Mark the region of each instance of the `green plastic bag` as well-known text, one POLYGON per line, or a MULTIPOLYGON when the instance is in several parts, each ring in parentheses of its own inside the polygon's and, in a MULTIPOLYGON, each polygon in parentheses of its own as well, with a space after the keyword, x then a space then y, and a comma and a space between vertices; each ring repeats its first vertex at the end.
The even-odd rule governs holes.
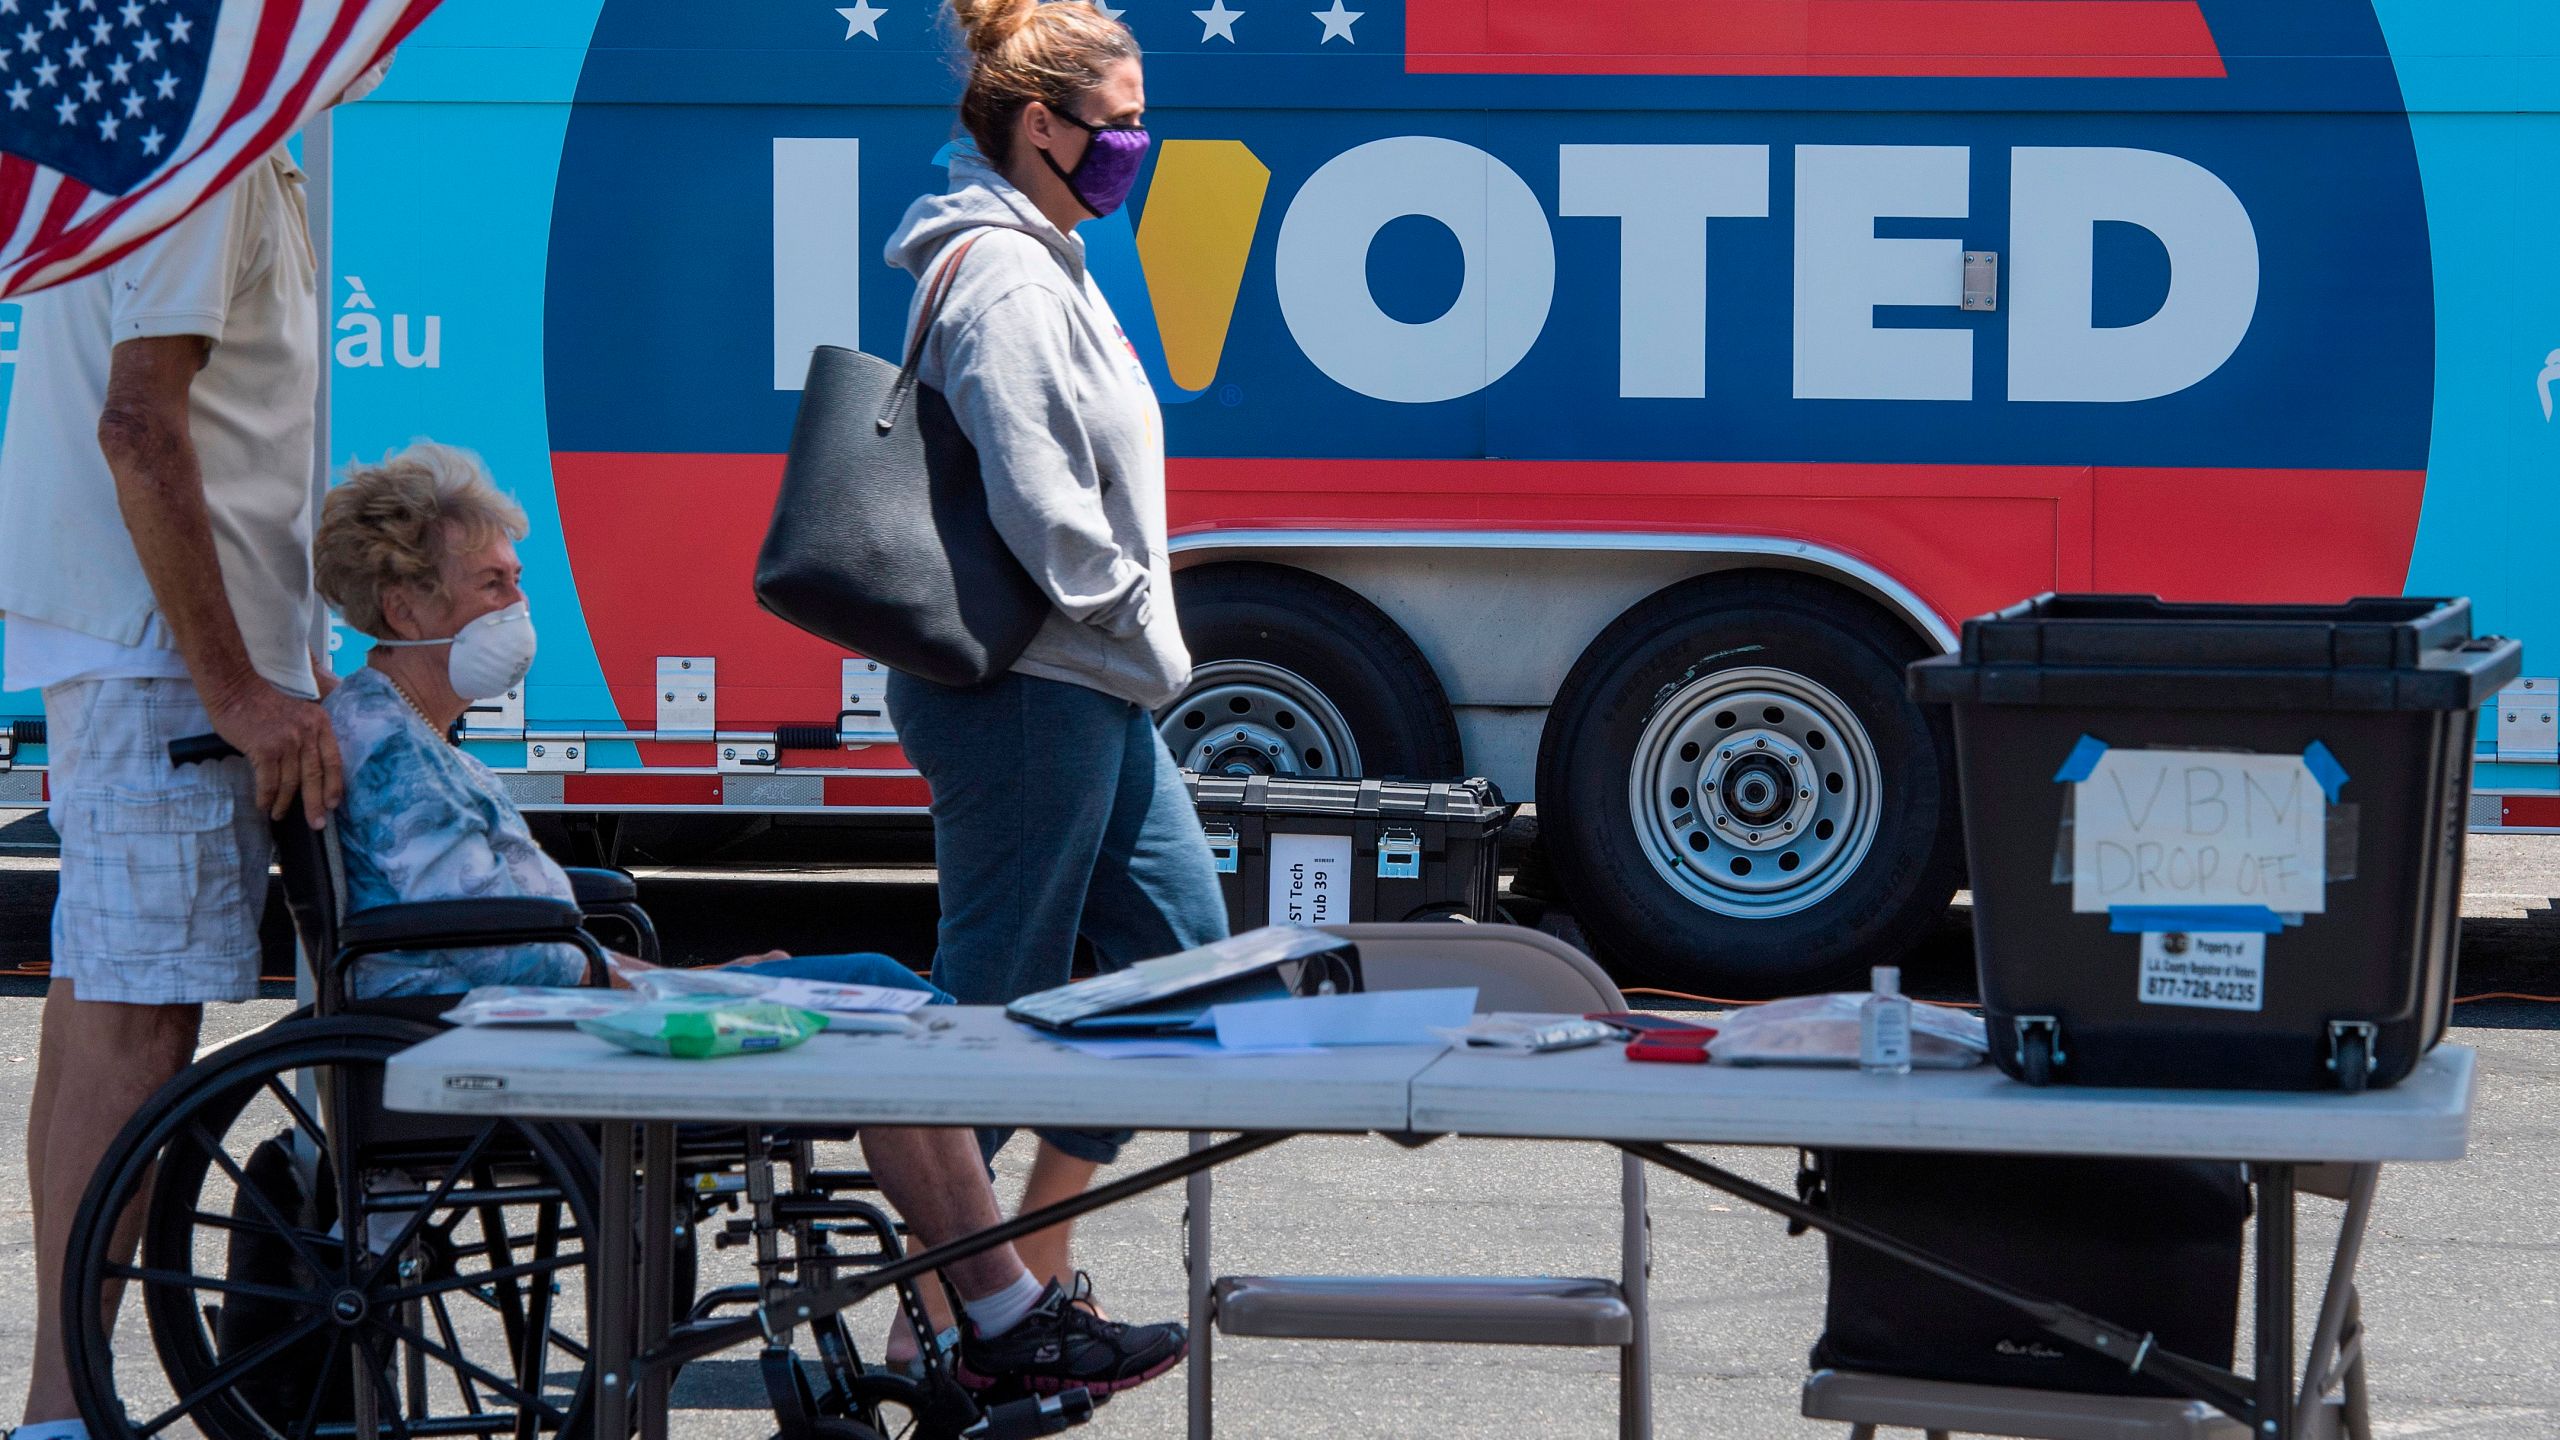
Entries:
POLYGON ((770 1002, 716 999, 655 1002, 633 1006, 618 1013, 577 1021, 580 1030, 637 1053, 692 1059, 711 1058, 793 1048, 826 1028, 826 1018, 817 1012, 770 1002))

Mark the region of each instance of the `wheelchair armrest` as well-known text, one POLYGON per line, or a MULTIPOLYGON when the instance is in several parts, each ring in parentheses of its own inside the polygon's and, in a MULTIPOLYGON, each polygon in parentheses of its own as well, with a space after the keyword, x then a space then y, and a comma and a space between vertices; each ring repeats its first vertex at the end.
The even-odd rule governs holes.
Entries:
POLYGON ((563 867, 573 886, 575 901, 579 906, 590 909, 604 905, 636 902, 639 894, 636 878, 626 871, 612 868, 563 867))
POLYGON ((466 948, 499 945, 565 943, 593 952, 595 942, 582 930, 583 912, 572 902, 535 897, 500 897, 401 903, 368 908, 348 915, 338 927, 339 961, 393 950, 466 948))

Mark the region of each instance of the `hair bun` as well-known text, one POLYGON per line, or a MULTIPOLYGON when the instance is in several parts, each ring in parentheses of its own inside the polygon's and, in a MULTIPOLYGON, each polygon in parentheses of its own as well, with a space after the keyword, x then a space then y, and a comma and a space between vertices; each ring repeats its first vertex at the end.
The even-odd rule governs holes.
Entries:
POLYGON ((952 0, 952 9, 962 29, 969 48, 976 53, 989 53, 1020 32, 1037 10, 1040 0, 952 0))

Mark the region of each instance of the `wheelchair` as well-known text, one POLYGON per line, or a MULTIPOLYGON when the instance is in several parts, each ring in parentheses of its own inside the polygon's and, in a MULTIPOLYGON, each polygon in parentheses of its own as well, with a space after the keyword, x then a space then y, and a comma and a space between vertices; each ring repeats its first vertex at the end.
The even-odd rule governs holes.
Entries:
MULTIPOLYGON (((200 1058, 143 1105, 108 1150, 85 1195, 67 1259, 63 1330, 80 1409, 98 1440, 147 1440, 184 1423, 212 1440, 585 1435, 594 1379, 586 1338, 597 1290, 587 1259, 605 1184, 637 1182, 601 1174, 594 1134, 578 1124, 403 1114, 382 1105, 383 1065, 396 1052, 436 1034, 454 995, 354 1001, 346 991, 353 962, 391 952, 545 943, 573 944, 588 957, 590 984, 604 983, 603 930, 654 963, 659 942, 627 872, 572 869, 576 902, 518 898, 419 902, 345 913, 333 832, 313 832, 297 812, 274 828, 284 896, 316 980, 316 1003, 200 1058), (167 1391, 119 1364, 113 1298, 133 1292, 167 1391)), ((873 1188, 865 1171, 822 1167, 817 1146, 852 1133, 701 1127, 680 1140, 681 1224, 689 1241, 721 1215, 713 1249, 750 1248, 754 1279, 695 1296, 699 1246, 683 1246, 673 1294, 655 1297, 679 1330, 902 1258, 901 1225, 858 1193, 873 1188)), ((769 1335, 758 1366, 781 1440, 996 1440, 1054 1433, 1091 1416, 1085 1397, 976 1396, 960 1387, 912 1283, 895 1293, 924 1350, 920 1376, 865 1366, 842 1317, 832 1311, 806 1324, 815 1359, 803 1361, 789 1331, 769 1335)), ((209 735, 171 744, 179 765, 237 754, 209 735)))

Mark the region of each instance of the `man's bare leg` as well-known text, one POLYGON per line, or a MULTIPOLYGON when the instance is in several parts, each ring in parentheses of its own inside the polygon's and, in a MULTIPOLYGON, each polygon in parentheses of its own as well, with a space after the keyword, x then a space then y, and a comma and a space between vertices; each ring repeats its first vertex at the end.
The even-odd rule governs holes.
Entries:
MULTIPOLYGON (((901 1127, 865 1127, 860 1138, 872 1174, 887 1199, 927 1248, 945 1244, 996 1226, 1002 1217, 971 1130, 901 1127)), ((1003 1290, 1026 1270, 1013 1245, 1000 1245, 947 1267, 947 1272, 964 1299, 977 1299, 1003 1290)))
MULTIPOLYGON (((1043 1141, 1037 1148, 1019 1211, 1024 1214, 1080 1196, 1089 1186, 1098 1166, 1092 1161, 1075 1158, 1043 1141)), ((1054 1281, 1063 1287, 1072 1285, 1074 1270, 1070 1256, 1073 1222, 1063 1222, 1025 1237, 1017 1246, 1023 1264, 1045 1282, 1054 1281)))
MULTIPOLYGON (((969 1322, 953 1377, 971 1390, 1022 1382, 1039 1394, 1079 1387, 1097 1399, 1154 1379, 1180 1363, 1185 1351, 1185 1328, 1178 1324, 1118 1325, 1071 1303, 1024 1266, 1011 1246, 997 1246, 948 1268, 969 1322)), ((964 1130, 873 1129, 864 1136, 877 1182, 927 1246, 948 1243, 997 1224, 999 1214, 972 1131, 964 1130)))
MULTIPOLYGON (((110 1144, 140 1105, 192 1059, 201 1020, 200 1005, 150 1006, 78 1001, 70 981, 57 979, 48 986, 28 1133, 28 1164, 37 1257, 37 1314, 32 1370, 23 1420, 30 1424, 74 1418, 77 1414, 59 1324, 62 1268, 83 1194, 110 1144)), ((130 1257, 142 1218, 138 1204, 119 1220, 116 1254, 130 1257)))

